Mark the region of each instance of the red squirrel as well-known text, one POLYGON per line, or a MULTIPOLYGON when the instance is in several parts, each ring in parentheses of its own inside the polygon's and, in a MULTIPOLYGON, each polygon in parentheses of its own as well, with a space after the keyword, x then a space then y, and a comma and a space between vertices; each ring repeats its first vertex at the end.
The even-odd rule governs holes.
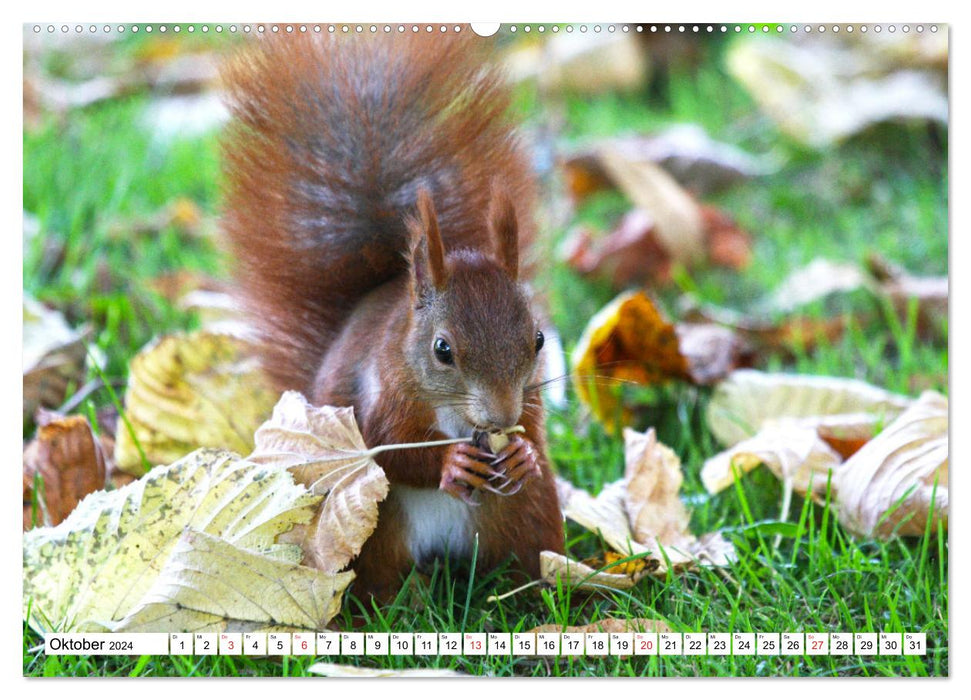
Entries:
POLYGON ((412 567, 442 555, 476 559, 479 568, 492 569, 513 555, 519 572, 537 578, 541 550, 563 551, 563 524, 547 453, 540 385, 543 338, 529 288, 522 281, 529 273, 521 255, 532 241, 535 189, 528 158, 507 117, 511 99, 499 73, 484 62, 480 40, 466 30, 458 35, 325 36, 308 33, 266 37, 226 66, 224 77, 232 117, 225 142, 224 226, 235 259, 239 293, 257 328, 264 366, 279 388, 302 390, 313 403, 352 407, 368 446, 466 437, 519 424, 526 429, 495 455, 478 443, 385 452, 378 459, 392 486, 380 508, 377 527, 353 564, 356 590, 383 600, 393 596, 412 567))

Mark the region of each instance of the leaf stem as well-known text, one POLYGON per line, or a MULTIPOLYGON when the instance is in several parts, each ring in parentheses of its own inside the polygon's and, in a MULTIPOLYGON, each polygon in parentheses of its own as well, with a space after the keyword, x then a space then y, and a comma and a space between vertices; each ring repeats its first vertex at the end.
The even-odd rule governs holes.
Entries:
MULTIPOLYGON (((362 456, 370 457, 386 451, 400 449, 412 449, 430 447, 444 446, 461 443, 472 442, 474 437, 469 437, 423 442, 382 445, 371 448, 362 456)), ((516 425, 501 431, 506 434, 515 433, 522 433, 526 431, 522 426, 516 425)))

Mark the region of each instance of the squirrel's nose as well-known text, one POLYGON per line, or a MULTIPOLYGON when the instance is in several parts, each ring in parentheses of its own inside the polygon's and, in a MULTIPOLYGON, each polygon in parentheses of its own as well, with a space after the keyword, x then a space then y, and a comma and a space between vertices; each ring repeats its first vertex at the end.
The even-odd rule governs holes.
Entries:
POLYGON ((503 392, 492 397, 486 406, 484 418, 485 428, 491 430, 511 427, 517 424, 522 414, 522 400, 520 392, 503 392))

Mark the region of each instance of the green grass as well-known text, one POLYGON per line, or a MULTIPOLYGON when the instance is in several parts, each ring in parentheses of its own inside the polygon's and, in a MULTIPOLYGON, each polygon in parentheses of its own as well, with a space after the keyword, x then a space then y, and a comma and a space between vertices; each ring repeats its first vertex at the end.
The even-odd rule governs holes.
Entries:
MULTIPOLYGON (((631 592, 583 592, 562 588, 532 589, 493 604, 487 597, 513 589, 503 570, 477 576, 441 564, 428 578, 414 576, 394 604, 375 611, 349 596, 338 623, 362 631, 519 631, 541 624, 583 624, 607 617, 663 618, 675 631, 906 631, 927 633, 928 653, 923 657, 708 657, 513 659, 462 657, 336 659, 346 663, 393 668, 444 667, 478 675, 563 676, 750 676, 940 676, 948 674, 948 547, 946 534, 878 542, 849 536, 827 509, 796 497, 787 524, 778 523, 781 485, 760 469, 721 494, 708 497, 698 477, 702 462, 719 450, 703 418, 710 390, 675 384, 650 391, 652 402, 640 413, 638 428, 655 427, 660 440, 673 448, 685 466, 684 496, 691 506, 694 532, 724 529, 738 552, 738 563, 722 572, 708 569, 641 583, 631 592)), ((717 54, 694 76, 674 76, 668 104, 646 102, 639 94, 570 98, 563 105, 566 121, 560 145, 679 122, 700 122, 714 136, 757 152, 772 151, 784 164, 776 174, 743 184, 712 198, 755 237, 754 262, 743 274, 704 268, 679 273, 675 287, 656 291, 669 310, 683 289, 706 301, 749 311, 791 271, 819 256, 858 263, 873 250, 919 274, 947 273, 947 137, 916 126, 879 128, 839 148, 813 153, 785 140, 722 71, 717 54)), ((63 123, 54 121, 24 136, 24 209, 38 217, 42 233, 25 247, 24 291, 65 311, 74 324, 91 324, 110 378, 124 378, 128 361, 155 334, 195 325, 195 320, 152 292, 148 281, 163 272, 182 268, 219 272, 225 268, 215 243, 170 230, 139 238, 118 234, 118 225, 153 214, 179 196, 193 199, 209 214, 218 213, 218 148, 215 136, 177 142, 172 148, 160 148, 138 125, 147 99, 135 97, 71 114, 63 123)), ((856 310, 861 320, 837 343, 794 355, 761 358, 765 369, 860 378, 911 395, 924 388, 948 391, 947 343, 919 337, 913 313, 904 320, 866 294, 851 297, 814 308, 815 313, 856 310)), ((40 638, 24 628, 24 674, 32 676, 304 676, 313 658, 149 657, 50 657, 33 650, 40 638)), ((592 492, 623 474, 623 444, 588 420, 572 395, 568 407, 550 412, 551 454, 561 474, 592 492)), ((541 271, 540 280, 569 351, 588 318, 614 295, 604 284, 581 279, 557 264, 541 271)), ((588 201, 577 218, 606 229, 626 205, 615 194, 588 201)), ((571 552, 582 557, 599 552, 599 539, 570 523, 565 530, 571 552)), ((99 392, 82 407, 89 412, 111 399, 99 392)), ((550 231, 550 248, 565 231, 550 231)))

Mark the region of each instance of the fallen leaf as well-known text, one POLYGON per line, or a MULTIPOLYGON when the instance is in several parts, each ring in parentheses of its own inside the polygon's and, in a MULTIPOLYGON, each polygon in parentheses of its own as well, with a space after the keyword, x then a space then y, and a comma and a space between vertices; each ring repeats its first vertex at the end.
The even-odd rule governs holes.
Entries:
POLYGON ((549 551, 543 551, 540 555, 540 574, 543 581, 555 586, 559 581, 577 590, 595 590, 605 588, 615 590, 630 590, 647 572, 640 572, 632 575, 608 573, 604 571, 598 571, 583 563, 561 554, 549 551))
POLYGON ((71 513, 80 500, 90 493, 104 488, 106 479, 106 463, 100 442, 94 434, 86 416, 55 416, 46 417, 38 429, 36 437, 24 448, 24 530, 39 525, 57 525, 71 513), (40 487, 36 495, 40 519, 35 523, 33 515, 34 486, 38 478, 40 487))
POLYGON ((143 349, 131 362, 125 401, 127 424, 120 426, 116 438, 115 459, 120 469, 138 475, 144 472, 138 446, 142 449, 149 464, 169 463, 200 447, 219 447, 245 454, 253 448, 253 432, 270 413, 277 397, 247 344, 233 336, 198 331, 187 334, 175 334, 162 337, 143 349))
POLYGON ((452 669, 425 668, 417 669, 386 669, 318 662, 310 666, 307 672, 327 677, 348 678, 359 678, 393 677, 412 678, 443 677, 464 677, 468 675, 452 669))
MULTIPOLYGON (((765 315, 755 316, 708 304, 701 304, 687 295, 682 297, 679 307, 679 312, 685 323, 690 322, 722 326, 737 335, 759 353, 770 352, 791 354, 796 351, 808 353, 819 344, 829 345, 839 340, 850 325, 851 315, 843 314, 830 318, 790 315, 777 320, 767 320, 765 315)), ((856 319, 859 324, 864 319, 856 319)))
POLYGON ((949 496, 948 481, 948 398, 935 392, 925 392, 877 436, 868 442, 836 470, 834 481, 840 522, 850 531, 865 536, 885 538, 893 534, 919 536, 924 534, 930 516, 947 528, 949 496))
POLYGON ((346 567, 357 554, 377 525, 378 503, 388 495, 389 483, 383 471, 371 457, 354 419, 352 408, 314 407, 299 393, 286 391, 274 409, 272 417, 256 431, 256 448, 248 459, 256 463, 272 463, 289 469, 297 481, 315 493, 327 496, 313 521, 305 528, 295 528, 288 539, 298 541, 312 565, 326 572, 336 572, 346 567))
POLYGON ((709 264, 725 267, 735 270, 743 270, 749 263, 752 256, 752 240, 750 235, 739 227, 734 220, 723 211, 716 207, 709 205, 701 205, 701 211, 706 241, 705 245, 709 264))
POLYGON ((703 218, 699 207, 692 197, 664 170, 650 162, 630 160, 622 151, 607 148, 601 156, 605 170, 623 193, 638 207, 647 211, 655 221, 654 234, 672 262, 690 265, 703 259, 705 254, 703 218))
POLYGON ((649 280, 666 281, 670 278, 671 260, 654 234, 655 222, 650 213, 642 209, 633 209, 625 215, 613 231, 605 236, 597 238, 585 227, 575 228, 560 245, 559 256, 581 275, 592 275, 609 280, 613 288, 620 289, 649 280))
POLYGON ((606 618, 584 625, 570 625, 566 626, 551 624, 541 625, 528 630, 528 633, 615 633, 638 632, 671 632, 670 626, 665 621, 646 618, 606 618))
POLYGON ((644 292, 628 292, 618 296, 591 319, 572 355, 572 376, 580 399, 610 431, 617 427, 618 416, 622 426, 630 421, 631 411, 619 403, 615 390, 623 383, 651 385, 674 379, 706 384, 716 381, 736 367, 751 363, 751 350, 733 333, 716 325, 686 324, 673 325, 664 318, 644 292))
POLYGON ((712 433, 723 445, 732 446, 756 434, 766 420, 777 420, 781 418, 805 418, 805 424, 815 427, 846 424, 848 415, 853 423, 865 422, 872 428, 880 421, 888 422, 896 417, 912 403, 908 397, 892 393, 858 380, 832 377, 759 372, 755 370, 736 370, 716 386, 707 410, 707 423, 712 433))
POLYGON ((681 185, 699 197, 725 189, 745 180, 769 174, 777 169, 777 165, 772 159, 754 156, 730 144, 715 141, 700 126, 693 124, 678 124, 656 133, 615 138, 595 143, 573 153, 564 160, 563 167, 571 194, 578 200, 597 190, 618 186, 602 164, 602 153, 608 149, 621 152, 630 161, 652 163, 661 167, 681 185))
POLYGON ((23 417, 26 424, 40 407, 55 408, 63 402, 69 386, 82 381, 84 377, 86 353, 86 330, 72 330, 61 313, 47 308, 35 300, 25 295, 23 299, 23 417))
POLYGON ((851 263, 841 263, 823 259, 815 259, 806 266, 790 273, 774 291, 771 296, 763 306, 775 313, 786 313, 835 293, 853 291, 869 285, 869 278, 860 267, 851 263))
MULTIPOLYGON (((781 520, 786 520, 791 493, 809 496, 822 505, 828 502, 849 532, 868 537, 885 538, 893 534, 923 535, 929 514, 947 527, 948 493, 948 421, 946 396, 928 391, 915 402, 856 381, 821 377, 754 377, 732 375, 735 393, 753 387, 753 379, 764 384, 749 393, 750 407, 757 405, 761 414, 767 404, 789 410, 790 418, 769 410, 758 421, 758 434, 735 443, 739 426, 728 423, 729 433, 721 438, 733 446, 705 462, 701 475, 707 491, 714 494, 732 484, 735 472, 740 475, 765 464, 784 484, 781 520), (776 385, 766 392, 769 383, 776 385)), ((712 405, 727 401, 717 390, 712 405)))
MULTIPOLYGON (((890 121, 936 122, 946 127, 948 120, 947 74, 946 61, 929 68, 927 63, 904 67, 899 61, 887 61, 885 44, 909 41, 905 34, 865 37, 861 34, 859 38, 827 37, 806 37, 804 41, 781 40, 765 37, 733 44, 726 57, 728 69, 779 127, 790 136, 811 146, 824 147, 848 138, 875 124, 890 121)), ((947 55, 947 31, 928 34, 925 40, 933 42, 947 55)))
POLYGON ((123 619, 109 627, 115 632, 155 632, 161 630, 228 632, 321 629, 340 611, 342 593, 354 577, 354 573, 327 574, 316 569, 298 565, 298 561, 259 554, 233 545, 223 539, 187 528, 178 539, 161 572, 135 608, 123 619))
MULTIPOLYGON (((672 451, 657 440, 653 428, 644 434, 625 428, 625 477, 604 487, 596 498, 576 487, 559 486, 557 491, 565 497, 560 504, 565 517, 600 535, 611 548, 625 557, 642 555, 647 569, 632 576, 598 579, 596 583, 617 582, 632 585, 646 574, 663 575, 670 569, 680 570, 700 565, 726 566, 735 560, 734 548, 717 533, 696 537, 689 531, 689 515, 679 496, 682 477, 680 460, 672 451)), ((553 574, 572 568, 570 581, 582 580, 594 570, 567 559, 550 558, 548 565, 553 574)))
POLYGON ((801 494, 811 493, 819 497, 825 496, 830 472, 842 462, 841 456, 820 437, 815 427, 792 420, 777 420, 767 422, 757 434, 706 460, 701 472, 702 482, 709 493, 717 493, 732 485, 736 471, 740 476, 763 464, 789 489, 801 494))
POLYGON ((913 275, 875 253, 867 255, 866 264, 867 272, 874 278, 879 286, 879 293, 890 300, 901 319, 908 319, 911 304, 916 304, 917 314, 917 331, 922 338, 941 337, 946 340, 946 322, 948 318, 949 302, 949 280, 947 276, 919 276, 913 275))
POLYGON ((624 433, 625 449, 625 488, 623 502, 633 539, 641 543, 647 543, 653 538, 666 544, 682 546, 688 543, 687 533, 689 521, 689 514, 679 498, 682 480, 680 460, 672 450, 658 441, 653 428, 643 434, 625 427, 624 433))
POLYGON ((243 341, 252 341, 256 337, 249 318, 242 308, 238 298, 230 292, 198 289, 188 292, 178 301, 178 308, 198 314, 201 329, 212 334, 233 336, 243 341))
POLYGON ((510 78, 516 82, 535 81, 547 92, 564 92, 574 94, 596 94, 613 91, 635 90, 644 86, 650 71, 650 64, 643 46, 632 34, 585 33, 561 33, 547 37, 543 42, 516 42, 506 56, 505 65, 510 78))
MULTIPOLYGON (((158 603, 160 593, 152 588, 165 571, 185 530, 196 530, 221 539, 236 548, 273 559, 286 559, 292 568, 301 555, 297 547, 276 544, 276 538, 296 524, 309 522, 321 499, 296 483, 284 468, 252 464, 227 451, 200 450, 170 465, 157 467, 135 483, 114 491, 98 491, 87 496, 60 526, 30 530, 23 536, 24 611, 30 610, 29 624, 37 631, 106 631, 146 604, 150 591, 158 603)), ((211 625, 210 615, 193 618, 177 617, 180 629, 153 629, 157 631, 180 631, 191 628, 198 622, 211 625)), ((333 578, 334 586, 315 609, 329 610, 331 593, 350 580, 345 575, 333 578)), ((222 577, 243 576, 231 567, 223 569, 222 577)), ((286 610, 277 610, 271 618, 284 619, 286 610)))

